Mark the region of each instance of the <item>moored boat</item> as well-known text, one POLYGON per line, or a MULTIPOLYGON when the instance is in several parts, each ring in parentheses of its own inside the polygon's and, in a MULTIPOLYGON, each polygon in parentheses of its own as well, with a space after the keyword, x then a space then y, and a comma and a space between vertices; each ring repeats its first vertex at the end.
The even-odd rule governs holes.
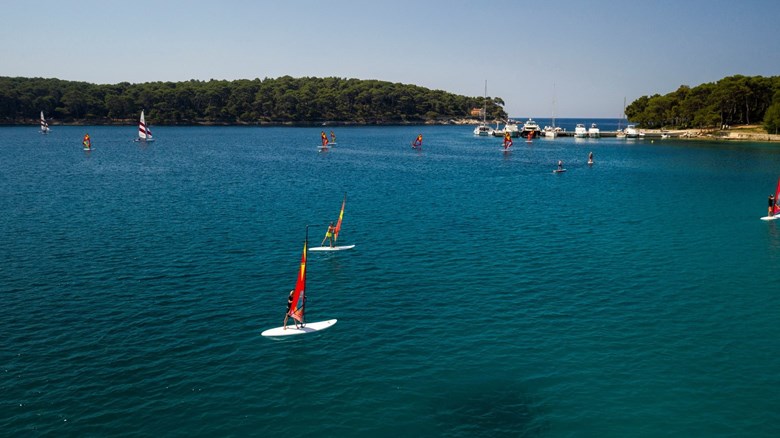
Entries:
POLYGON ((592 123, 591 127, 588 131, 588 137, 593 138, 599 138, 600 136, 600 131, 596 123, 592 123))
POLYGON ((521 136, 528 138, 529 134, 533 137, 536 137, 541 133, 541 129, 537 123, 533 119, 529 118, 524 124, 522 129, 521 136))
POLYGON ((576 124, 574 137, 577 138, 585 138, 589 135, 588 134, 587 130, 584 125, 585 124, 576 124))

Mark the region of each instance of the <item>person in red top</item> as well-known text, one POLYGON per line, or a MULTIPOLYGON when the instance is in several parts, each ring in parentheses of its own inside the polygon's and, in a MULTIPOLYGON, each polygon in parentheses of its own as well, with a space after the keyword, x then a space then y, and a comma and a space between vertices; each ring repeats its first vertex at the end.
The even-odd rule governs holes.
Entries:
POLYGON ((511 136, 510 132, 505 132, 504 136, 503 145, 505 149, 506 149, 512 146, 513 144, 512 139, 511 141, 511 136))
POLYGON ((326 134, 323 130, 321 133, 322 147, 327 147, 328 143, 328 139, 326 134))

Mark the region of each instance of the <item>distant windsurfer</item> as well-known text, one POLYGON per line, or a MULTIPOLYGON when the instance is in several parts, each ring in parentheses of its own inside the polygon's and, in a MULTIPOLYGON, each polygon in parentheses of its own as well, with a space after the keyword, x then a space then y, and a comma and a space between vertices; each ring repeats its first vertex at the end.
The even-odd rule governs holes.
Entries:
MULTIPOLYGON (((287 323, 292 307, 293 300, 294 290, 291 290, 288 297, 287 304, 287 309, 285 315, 283 326, 286 331, 287 328, 287 323)), ((298 328, 297 322, 294 318, 295 325, 296 323, 296 328, 298 328)))
POLYGON ((563 164, 562 160, 559 160, 558 163, 558 170, 559 172, 563 171, 563 164))
POLYGON ((336 143, 336 136, 335 134, 331 129, 330 134, 330 142, 332 143, 336 143))
POLYGON ((418 135, 414 142, 413 143, 412 147, 417 149, 422 147, 423 138, 422 134, 418 134, 418 135))
POLYGON ((504 137, 503 143, 504 149, 507 149, 513 145, 513 141, 511 140, 511 136, 510 132, 505 132, 504 137))
POLYGON ((774 196, 775 195, 770 194, 768 198, 768 215, 769 217, 773 216, 773 212, 775 211, 775 206, 777 201, 774 196))
POLYGON ((328 139, 326 134, 323 130, 321 133, 321 135, 322 147, 325 148, 328 146, 328 139))
POLYGON ((588 164, 593 164, 593 154, 592 150, 589 154, 588 159, 588 164))
POLYGON ((83 145, 85 149, 90 149, 91 147, 91 141, 90 137, 88 133, 86 133, 83 139, 83 145))
POLYGON ((334 245, 334 238, 335 228, 332 221, 331 221, 326 233, 326 234, 320 246, 323 246, 326 240, 329 240, 329 246, 332 248, 334 245))

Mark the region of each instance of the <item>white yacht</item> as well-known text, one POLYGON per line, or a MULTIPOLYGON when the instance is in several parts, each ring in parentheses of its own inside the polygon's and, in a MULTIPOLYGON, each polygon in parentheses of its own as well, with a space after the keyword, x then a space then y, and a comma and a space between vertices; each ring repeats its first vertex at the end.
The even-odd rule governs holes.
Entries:
POLYGON ((510 136, 516 138, 520 136, 520 129, 517 123, 513 120, 510 119, 505 122, 504 128, 494 130, 493 133, 494 136, 502 137, 508 132, 510 136))
POLYGON ((592 123, 591 127, 588 131, 588 136, 591 138, 599 138, 600 136, 600 131, 596 123, 592 123))
POLYGON ((585 128, 584 124, 577 124, 575 128, 575 132, 574 137, 577 138, 586 138, 588 135, 587 129, 585 128))
POLYGON ((474 130, 474 135, 483 136, 488 136, 493 135, 493 129, 489 127, 486 123, 486 116, 487 96, 486 98, 487 90, 487 81, 485 81, 485 93, 483 101, 483 109, 481 110, 482 116, 482 121, 474 130))
POLYGON ((533 137, 537 137, 541 131, 541 129, 537 123, 533 119, 529 118, 524 124, 523 126, 521 135, 526 138, 530 133, 533 137))
POLYGON ((639 137, 639 133, 635 126, 636 125, 627 125, 624 132, 626 136, 626 138, 637 138, 639 137))

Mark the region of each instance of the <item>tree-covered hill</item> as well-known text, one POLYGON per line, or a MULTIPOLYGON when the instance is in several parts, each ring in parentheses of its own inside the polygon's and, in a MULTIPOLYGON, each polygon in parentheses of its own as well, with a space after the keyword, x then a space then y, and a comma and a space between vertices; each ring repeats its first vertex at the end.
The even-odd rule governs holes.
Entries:
POLYGON ((724 78, 714 83, 705 83, 692 88, 684 85, 671 93, 664 95, 643 96, 631 103, 626 109, 627 118, 645 128, 719 128, 725 125, 763 124, 768 132, 775 132, 780 124, 780 76, 766 77, 756 76, 752 77, 737 75, 724 78))
MULTIPOLYGON (((386 124, 440 122, 450 119, 470 117, 470 110, 483 107, 483 97, 468 97, 412 85, 373 80, 284 76, 274 79, 189 81, 183 82, 154 82, 138 84, 123 83, 108 85, 40 78, 0 77, 0 124, 34 123, 41 111, 58 123, 133 123, 144 108, 148 120, 155 124, 298 124, 327 122, 365 124, 386 124)), ((506 119, 502 98, 488 98, 488 119, 506 119)))

